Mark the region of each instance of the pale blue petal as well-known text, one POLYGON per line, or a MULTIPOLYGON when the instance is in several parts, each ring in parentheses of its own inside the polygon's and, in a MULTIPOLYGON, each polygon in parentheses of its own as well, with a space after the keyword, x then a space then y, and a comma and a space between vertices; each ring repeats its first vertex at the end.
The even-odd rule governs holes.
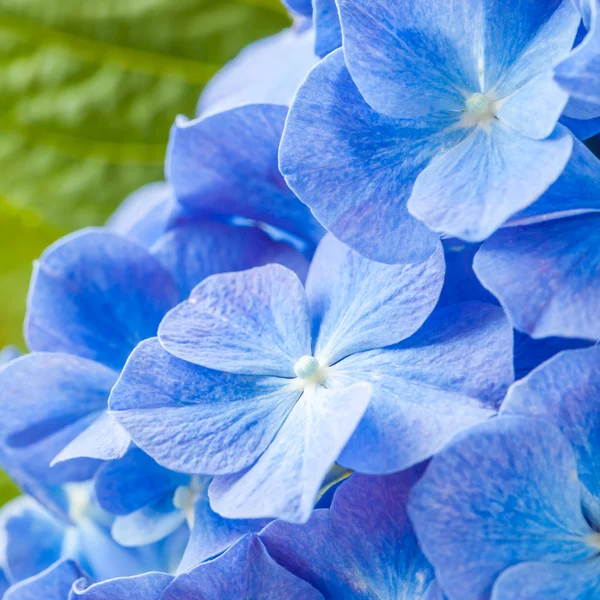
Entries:
POLYGON ((386 477, 371 477, 354 475, 337 489, 330 510, 315 510, 306 525, 295 525, 280 521, 272 522, 260 535, 270 555, 286 569, 312 585, 328 599, 369 600, 379 599, 394 600, 400 598, 421 600, 433 577, 433 571, 418 547, 416 538, 406 513, 406 503, 410 489, 423 470, 418 469, 386 477))
POLYGON ((161 600, 163 592, 173 580, 173 576, 163 573, 152 572, 133 577, 118 578, 95 584, 90 584, 86 579, 79 579, 74 585, 68 600, 161 600))
POLYGON ((168 273, 153 256, 138 243, 100 229, 87 229, 67 236, 49 247, 36 265, 30 289, 25 330, 28 346, 33 351, 60 351, 95 360, 115 369, 120 369, 131 351, 138 342, 154 335, 163 316, 178 300, 177 290, 168 273))
POLYGON ((241 216, 277 227, 306 241, 316 243, 324 233, 308 209, 287 186, 278 168, 278 149, 287 113, 287 107, 267 104, 254 104, 239 107, 207 117, 189 121, 179 117, 172 129, 166 165, 167 176, 177 198, 184 207, 195 212, 231 216, 241 216))
POLYGON ((60 353, 31 353, 9 363, 0 372, 0 402, 3 407, 3 417, 0 427, 1 436, 13 452, 13 457, 31 474, 49 484, 73 480, 84 480, 89 478, 99 466, 98 461, 76 460, 50 468, 51 461, 93 423, 106 408, 110 391, 117 378, 117 373, 102 364, 72 355, 60 353))
POLYGON ((267 449, 250 468, 240 474, 215 477, 209 489, 212 508, 225 518, 279 518, 298 523, 306 522, 310 516, 323 481, 358 424, 368 405, 371 395, 371 386, 363 382, 343 389, 328 390, 320 386, 306 389, 267 449))
POLYGON ((574 140, 566 128, 558 128, 548 139, 541 141, 529 139, 495 120, 486 126, 479 126, 463 142, 434 159, 417 178, 408 204, 410 212, 429 226, 432 230, 442 232, 469 241, 481 241, 493 233, 511 216, 533 203, 557 180, 570 158, 574 140), (537 176, 531 177, 533 171, 537 176))
POLYGON ((451 598, 469 598, 488 599, 495 579, 507 568, 518 563, 531 561, 570 562, 590 558, 598 553, 589 541, 593 532, 582 514, 580 484, 574 474, 577 468, 574 455, 566 439, 555 427, 535 419, 505 416, 482 424, 459 438, 433 459, 424 476, 413 489, 409 503, 409 513, 424 552, 435 568, 439 583, 451 598))
POLYGON ((353 353, 388 346, 407 338, 418 330, 437 304, 444 280, 445 267, 442 247, 439 243, 435 253, 424 262, 412 265, 389 265, 372 261, 361 256, 328 234, 320 244, 311 264, 306 289, 311 311, 313 336, 316 340, 315 355, 323 364, 330 365, 353 353))
POLYGON ((315 33, 313 29, 302 31, 291 28, 269 37, 257 41, 249 45, 234 59, 223 67, 204 88, 198 104, 197 115, 203 117, 247 104, 272 104, 288 106, 301 83, 312 68, 319 61, 314 51, 315 41, 315 33))
POLYGON ((407 468, 434 455, 456 434, 494 415, 508 387, 513 380, 512 331, 500 307, 477 303, 464 303, 437 310, 415 335, 395 347, 352 355, 330 369, 329 385, 347 385, 355 381, 369 381, 373 387, 373 398, 361 423, 338 461, 343 465, 364 473, 391 473, 407 468))
POLYGON ((493 585, 492 600, 504 600, 509 598, 514 600, 596 600, 600 595, 600 560, 596 557, 588 560, 572 564, 524 563, 511 568, 504 572, 493 585))
POLYGON ((181 299, 187 298, 195 286, 207 277, 218 273, 242 271, 257 266, 278 262, 298 271, 298 276, 305 276, 308 266, 308 261, 287 243, 274 241, 265 233, 256 227, 233 226, 205 219, 177 226, 160 238, 151 250, 169 271, 179 286, 181 299))
POLYGON ((250 466, 266 449, 300 396, 300 391, 278 378, 243 377, 205 369, 178 359, 167 353, 155 339, 142 343, 133 353, 111 395, 110 406, 113 415, 130 433, 136 444, 162 465, 177 471, 203 474, 232 473, 250 466))
POLYGON ((258 537, 251 535, 245 537, 220 557, 212 561, 204 563, 189 572, 179 575, 164 593, 160 600, 181 600, 185 598, 191 600, 259 599, 264 600, 322 600, 322 595, 304 581, 299 579, 278 565, 268 554, 258 537))
POLYGON ((195 288, 189 300, 176 307, 163 320, 159 329, 159 338, 162 346, 170 353, 183 360, 212 369, 240 374, 271 375, 282 377, 294 377, 294 365, 302 356, 311 354, 308 302, 301 282, 293 272, 279 265, 273 264, 241 272, 215 275, 206 279, 195 288))
POLYGON ((5 364, 22 356, 22 352, 15 346, 10 345, 5 347, 0 350, 0 367, 5 364))
POLYGON ((468 129, 453 127, 460 115, 452 114, 425 124, 414 120, 388 118, 373 111, 360 95, 346 67, 342 50, 336 50, 315 67, 299 90, 289 114, 281 144, 280 167, 288 183, 324 226, 335 236, 363 255, 382 262, 419 262, 435 251, 437 236, 409 214, 406 207, 416 177, 442 147, 452 147, 468 134, 468 129))
POLYGON ((577 464, 580 479, 593 495, 600 496, 600 407, 598 401, 600 394, 600 345, 589 348, 563 352, 544 363, 510 389, 502 406, 502 414, 512 414, 540 418, 551 423, 562 431, 570 442, 577 457, 577 464))
POLYGON ((175 203, 170 185, 164 182, 155 182, 143 186, 127 197, 108 220, 105 227, 110 230, 120 235, 137 241, 148 248, 166 231, 175 203))
POLYGON ((335 0, 314 0, 314 10, 313 19, 316 39, 315 40, 315 53, 322 58, 342 45, 342 33, 337 6, 335 0))
POLYGON ((600 214, 593 213, 569 218, 559 219, 521 227, 513 227, 500 230, 482 246, 474 261, 475 270, 480 280, 501 302, 515 327, 535 338, 558 336, 596 340, 600 339, 600 275, 597 270, 600 259, 600 214))
POLYGON ((77 563, 71 560, 63 560, 54 564, 44 571, 11 587, 3 596, 3 600, 67 600, 69 593, 74 582, 85 575, 77 563))
POLYGON ((178 568, 178 573, 185 572, 208 559, 216 556, 226 550, 246 534, 259 532, 270 521, 257 519, 244 520, 238 519, 224 519, 214 512, 210 506, 208 495, 202 495, 195 505, 194 524, 190 534, 190 539, 183 558, 178 568))

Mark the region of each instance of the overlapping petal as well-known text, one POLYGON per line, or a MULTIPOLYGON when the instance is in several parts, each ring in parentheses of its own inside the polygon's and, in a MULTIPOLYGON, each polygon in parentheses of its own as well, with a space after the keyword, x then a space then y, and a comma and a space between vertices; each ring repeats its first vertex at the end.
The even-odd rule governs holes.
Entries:
POLYGON ((342 34, 337 5, 335 0, 313 0, 314 7, 313 14, 313 18, 315 33, 315 53, 322 58, 342 45, 342 34))
POLYGON ((67 600, 72 586, 75 581, 85 576, 80 567, 75 561, 66 559, 57 562, 38 574, 11 587, 2 597, 6 600, 67 600))
POLYGON ((141 600, 160 600, 164 591, 173 580, 172 576, 164 573, 150 572, 138 576, 114 579, 100 583, 92 584, 85 579, 79 579, 74 585, 69 600, 76 600, 80 598, 86 600, 141 600))

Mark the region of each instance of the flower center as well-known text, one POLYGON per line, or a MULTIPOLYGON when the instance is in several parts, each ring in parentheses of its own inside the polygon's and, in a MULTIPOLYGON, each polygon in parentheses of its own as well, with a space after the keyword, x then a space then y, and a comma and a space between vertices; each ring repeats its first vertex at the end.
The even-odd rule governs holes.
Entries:
POLYGON ((485 94, 479 93, 475 93, 469 97, 466 102, 466 108, 469 113, 477 117, 492 116, 491 105, 489 98, 485 94))
POLYGON ((179 486, 175 491, 173 498, 173 502, 174 506, 183 512, 191 530, 193 528, 195 517, 195 505, 204 490, 204 487, 198 476, 193 476, 191 479, 189 484, 185 486, 179 486))
POLYGON ((318 375, 320 368, 320 364, 318 360, 311 356, 303 356, 298 360, 294 366, 294 372, 299 379, 309 380, 314 379, 318 375))

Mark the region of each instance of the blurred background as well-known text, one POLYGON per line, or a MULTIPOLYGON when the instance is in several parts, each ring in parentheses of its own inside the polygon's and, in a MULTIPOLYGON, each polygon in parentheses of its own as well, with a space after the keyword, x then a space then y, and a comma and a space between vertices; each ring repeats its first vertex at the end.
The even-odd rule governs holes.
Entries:
MULTIPOLYGON (((163 179, 163 162, 170 127, 178 113, 192 117, 202 88, 223 64, 235 56, 249 42, 281 30, 291 22, 279 0, 0 0, 0 348, 11 343, 25 350, 22 334, 25 301, 33 260, 54 240, 73 230, 90 225, 101 225, 122 199, 144 183, 163 179)), ((17 492, 8 480, 0 478, 0 504, 17 492)))

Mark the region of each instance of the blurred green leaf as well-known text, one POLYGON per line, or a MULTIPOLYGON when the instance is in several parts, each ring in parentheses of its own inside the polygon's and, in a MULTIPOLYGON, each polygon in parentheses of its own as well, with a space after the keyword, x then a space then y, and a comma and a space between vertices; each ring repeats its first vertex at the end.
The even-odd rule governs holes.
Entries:
POLYGON ((278 0, 0 0, 0 225, 0 344, 19 343, 26 292, 32 261, 53 240, 73 228, 102 223, 124 196, 143 184, 163 177, 163 160, 170 127, 177 113, 193 115, 200 91, 216 71, 250 41, 276 32, 289 24, 289 18, 278 0))

